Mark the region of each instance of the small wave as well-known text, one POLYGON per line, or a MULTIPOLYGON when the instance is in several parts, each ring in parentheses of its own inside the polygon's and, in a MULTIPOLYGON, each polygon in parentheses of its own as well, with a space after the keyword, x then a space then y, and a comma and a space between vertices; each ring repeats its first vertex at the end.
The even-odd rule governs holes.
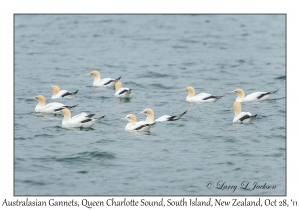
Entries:
POLYGON ((107 152, 101 152, 96 151, 92 152, 84 152, 79 154, 84 155, 88 156, 86 157, 101 159, 113 159, 116 157, 112 154, 107 152))
POLYGON ((172 87, 168 87, 161 84, 151 84, 150 86, 157 88, 167 90, 165 89, 169 89, 172 87))
POLYGON ((154 42, 166 42, 170 40, 171 39, 153 39, 154 42))
POLYGON ((106 64, 103 66, 110 68, 117 68, 115 69, 125 68, 125 66, 121 65, 114 65, 106 64))
POLYGON ((34 135, 34 137, 53 137, 55 135, 42 134, 37 134, 39 135, 34 135))
POLYGON ((246 63, 246 60, 242 59, 240 59, 236 61, 241 64, 246 63))
POLYGON ((57 128, 55 129, 59 130, 64 127, 57 125, 56 125, 51 128, 57 128))
POLYGON ((269 155, 265 155, 263 156, 272 157, 279 157, 283 156, 284 153, 274 153, 269 155))
POLYGON ((274 78, 275 79, 282 80, 286 80, 286 76, 281 76, 274 78))
POLYGON ((273 137, 278 138, 285 139, 287 137, 284 135, 273 135, 273 137))
MULTIPOLYGON (((18 137, 18 138, 13 139, 15 140, 26 140, 28 138, 22 137, 18 137)), ((29 139, 31 139, 30 137, 29 139)))
POLYGON ((38 181, 30 180, 25 180, 22 182, 27 183, 31 185, 36 185, 41 186, 46 185, 46 183, 38 181))
POLYGON ((158 72, 149 71, 145 74, 142 74, 138 77, 141 78, 157 78, 155 79, 159 78, 170 77, 170 75, 158 73, 158 72))
POLYGON ((103 99, 107 100, 105 99, 111 99, 111 97, 101 96, 97 98, 103 99))
POLYGON ((25 159, 21 158, 15 158, 15 161, 25 161, 25 159))
POLYGON ((188 47, 184 46, 174 45, 176 46, 172 46, 172 48, 179 49, 184 49, 188 47))
POLYGON ((89 172, 87 171, 78 171, 77 173, 83 174, 87 174, 89 172))
POLYGON ((102 152, 94 151, 92 152, 84 152, 76 154, 70 157, 58 158, 54 158, 56 161, 61 162, 69 162, 67 163, 76 162, 84 162, 93 159, 112 159, 116 158, 115 155, 112 154, 107 152, 102 152))
POLYGON ((190 43, 195 44, 193 43, 198 43, 200 42, 196 40, 186 39, 182 39, 178 41, 185 43, 190 43))
POLYGON ((244 33, 240 35, 243 36, 245 36, 243 37, 250 35, 248 33, 244 33))
POLYGON ((98 24, 98 22, 101 23, 110 23, 114 21, 111 19, 105 19, 103 20, 97 21, 98 24))
POLYGON ((187 66, 194 66, 199 64, 196 62, 185 62, 183 63, 182 64, 182 65, 187 66))
MULTIPOLYGON (((31 97, 24 100, 27 102, 38 101, 33 97, 31 97)), ((19 98, 17 99, 21 99, 23 98, 19 98)))
POLYGON ((225 164, 230 165, 235 165, 231 162, 222 162, 220 163, 216 163, 219 165, 225 164))

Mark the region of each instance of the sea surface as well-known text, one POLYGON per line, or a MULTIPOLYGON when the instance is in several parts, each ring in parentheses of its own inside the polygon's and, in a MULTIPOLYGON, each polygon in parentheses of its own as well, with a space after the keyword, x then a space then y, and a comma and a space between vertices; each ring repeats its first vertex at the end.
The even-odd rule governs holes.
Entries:
MULTIPOLYGON (((16 14, 14 18, 14 195, 23 195, 179 195, 183 196, 196 195, 286 195, 286 15, 132 15, 26 15, 16 14), (84 112, 106 117, 89 129, 62 129, 62 116, 58 115, 35 113, 37 102, 33 97, 38 95, 44 95, 48 103, 56 101, 69 105, 79 105, 70 111, 75 115, 84 112), (166 114, 176 115, 188 110, 184 117, 178 121, 157 123, 149 132, 129 133, 124 130, 127 122, 120 119, 131 113, 137 114, 146 108, 153 108, 156 118, 166 114), (253 92, 279 90, 270 99, 260 102, 242 104, 242 110, 258 115, 253 124, 232 124, 234 115, 232 106, 237 94, 225 94, 241 87, 247 95, 253 92), (113 78, 122 77, 123 86, 132 89, 133 95, 131 100, 120 100, 115 97, 113 89, 96 88, 92 86, 93 78, 85 75, 97 69, 103 78, 108 77, 113 78), (180 91, 188 86, 193 86, 197 94, 203 92, 225 96, 214 103, 203 103, 191 104, 186 101, 187 93, 180 91), (52 90, 51 85, 57 85, 69 91, 79 90, 76 96, 68 99, 51 100, 52 90)), ((138 120, 145 120, 146 115, 137 115, 138 120)))

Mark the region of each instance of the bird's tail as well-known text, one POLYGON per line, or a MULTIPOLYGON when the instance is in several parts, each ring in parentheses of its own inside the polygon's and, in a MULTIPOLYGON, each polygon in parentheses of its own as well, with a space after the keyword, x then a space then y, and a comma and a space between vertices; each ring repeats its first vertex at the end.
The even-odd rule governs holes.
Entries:
POLYGON ((121 75, 119 78, 114 79, 115 82, 119 81, 121 79, 121 75))
POLYGON ((70 94, 73 95, 78 94, 76 93, 80 90, 78 90, 70 94))
POLYGON ((223 97, 225 95, 221 96, 215 96, 216 99, 219 99, 223 97))
POLYGON ((79 105, 77 104, 78 105, 70 106, 65 106, 65 108, 71 109, 79 105))
POLYGON ((274 91, 270 91, 270 94, 274 94, 275 93, 280 89, 274 91))
POLYGON ((95 114, 90 114, 86 116, 88 118, 92 118, 95 114))
POLYGON ((179 115, 174 117, 173 120, 173 121, 178 120, 189 110, 186 110, 186 111, 179 115))
POLYGON ((94 118, 98 120, 99 120, 105 117, 105 115, 102 116, 97 118, 94 118))

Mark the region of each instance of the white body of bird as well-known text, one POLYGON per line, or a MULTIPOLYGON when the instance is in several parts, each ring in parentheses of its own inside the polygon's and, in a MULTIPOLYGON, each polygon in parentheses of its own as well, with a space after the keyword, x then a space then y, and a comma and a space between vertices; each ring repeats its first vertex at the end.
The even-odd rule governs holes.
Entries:
POLYGON ((40 95, 37 96, 35 98, 40 102, 36 105, 35 110, 37 112, 47 113, 62 114, 61 111, 61 110, 65 108, 73 108, 77 106, 78 105, 71 106, 67 106, 61 103, 55 102, 51 102, 53 103, 46 104, 46 100, 44 96, 40 95))
POLYGON ((255 102, 265 100, 271 97, 272 95, 273 94, 277 92, 279 90, 267 92, 255 92, 250 94, 245 97, 245 94, 243 90, 239 88, 235 90, 228 93, 237 93, 236 103, 237 102, 255 102))
POLYGON ((93 75, 94 79, 93 84, 93 86, 104 87, 114 87, 116 82, 120 80, 122 78, 120 77, 115 79, 109 78, 105 78, 101 79, 101 76, 99 72, 95 70, 86 75, 93 75))
POLYGON ((52 84, 51 86, 53 90, 53 94, 51 98, 52 99, 66 98, 74 95, 77 94, 78 90, 74 92, 70 92, 66 90, 60 90, 59 86, 55 85, 53 86, 52 84))
POLYGON ((186 97, 186 101, 191 102, 214 102, 222 97, 223 96, 217 96, 210 94, 206 93, 202 93, 195 95, 195 91, 193 87, 190 86, 185 89, 182 91, 186 91, 188 92, 188 96, 186 97))
POLYGON ((63 108, 62 113, 64 116, 63 120, 62 121, 62 127, 67 128, 78 128, 76 127, 83 128, 89 128, 93 126, 96 122, 103 118, 104 118, 104 116, 97 118, 93 118, 94 114, 91 114, 89 115, 84 112, 72 117, 69 109, 64 109, 63 108))
POLYGON ((119 81, 118 80, 115 84, 115 90, 116 88, 115 97, 124 98, 131 98, 132 96, 132 94, 131 89, 123 87, 122 88, 122 83, 119 81))
POLYGON ((133 114, 128 114, 125 118, 121 118, 127 120, 128 122, 125 128, 125 131, 133 132, 134 131, 150 131, 150 127, 156 123, 149 123, 145 121, 141 121, 137 122, 137 119, 135 115, 133 114))
POLYGON ((253 115, 249 112, 242 112, 242 110, 241 103, 239 102, 234 102, 233 106, 235 115, 234 116, 233 123, 252 123, 254 119, 255 119, 257 115, 253 115))
POLYGON ((154 119, 154 111, 152 109, 148 108, 143 111, 137 114, 140 114, 145 113, 147 116, 146 121, 147 123, 151 123, 167 121, 173 121, 178 120, 188 111, 186 111, 181 114, 176 116, 164 115, 160 117, 155 120, 154 119))

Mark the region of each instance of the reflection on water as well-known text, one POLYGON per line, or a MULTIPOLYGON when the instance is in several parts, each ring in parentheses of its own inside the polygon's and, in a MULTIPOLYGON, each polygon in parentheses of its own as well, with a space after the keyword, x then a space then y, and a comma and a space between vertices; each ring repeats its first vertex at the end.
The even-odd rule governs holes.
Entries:
POLYGON ((45 113, 36 113, 35 115, 42 120, 53 120, 61 118, 61 120, 63 119, 63 115, 59 114, 45 113))
POLYGON ((131 102, 131 98, 117 98, 116 103, 119 104, 130 103, 131 102))

